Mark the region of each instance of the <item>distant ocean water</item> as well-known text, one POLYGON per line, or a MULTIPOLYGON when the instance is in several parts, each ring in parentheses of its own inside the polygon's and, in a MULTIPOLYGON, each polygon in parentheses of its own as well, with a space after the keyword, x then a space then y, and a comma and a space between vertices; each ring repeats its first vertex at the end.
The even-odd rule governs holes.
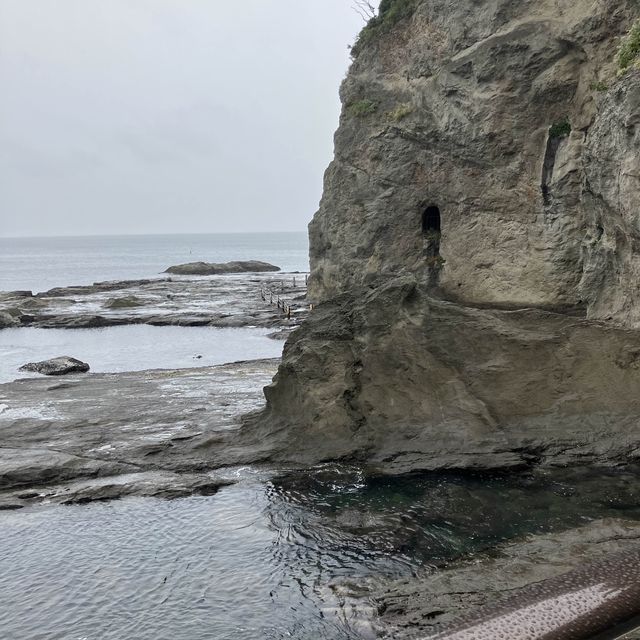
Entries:
POLYGON ((59 286, 82 285, 100 281, 158 277, 170 265, 193 261, 224 262, 234 260, 261 260, 275 264, 285 271, 308 271, 308 242, 306 232, 293 233, 268 233, 108 236, 37 238, 0 238, 0 291, 24 289, 36 292, 59 286))

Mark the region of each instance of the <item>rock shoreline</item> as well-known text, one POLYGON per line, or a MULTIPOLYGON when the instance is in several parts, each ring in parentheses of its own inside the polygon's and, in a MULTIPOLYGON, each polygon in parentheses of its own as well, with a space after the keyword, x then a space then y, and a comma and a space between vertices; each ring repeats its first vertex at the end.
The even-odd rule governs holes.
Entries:
POLYGON ((277 360, 257 360, 196 369, 160 370, 114 374, 70 375, 61 380, 47 378, 25 379, 0 385, 0 509, 18 508, 39 503, 70 503, 119 498, 129 495, 173 497, 213 491, 229 482, 211 473, 214 469, 266 457, 249 449, 234 450, 234 441, 242 414, 263 404, 262 387, 270 381, 277 365, 277 360))
POLYGON ((85 286, 60 287, 36 294, 24 291, 0 292, 0 328, 30 327, 43 328, 96 328, 134 324, 147 324, 155 326, 263 327, 280 329, 297 326, 307 315, 305 275, 296 273, 222 275, 218 278, 171 278, 106 282, 85 286), (290 318, 275 305, 278 299, 285 300, 292 309, 290 318))

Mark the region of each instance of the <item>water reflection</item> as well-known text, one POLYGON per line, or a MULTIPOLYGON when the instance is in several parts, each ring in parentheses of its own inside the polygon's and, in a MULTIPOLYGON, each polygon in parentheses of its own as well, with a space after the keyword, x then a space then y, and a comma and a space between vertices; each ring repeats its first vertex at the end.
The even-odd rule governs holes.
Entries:
POLYGON ((298 472, 266 480, 250 472, 244 480, 214 496, 174 500, 135 499, 73 507, 54 507, 0 514, 0 602, 0 624, 3 639, 119 640, 123 638, 193 640, 306 639, 343 640, 375 637, 374 612, 368 590, 386 578, 408 576, 423 567, 438 566, 462 554, 490 548, 498 542, 533 532, 562 529, 608 515, 639 519, 638 472, 567 471, 510 478, 471 476, 420 476, 366 481, 360 469, 326 466, 311 472, 298 472))

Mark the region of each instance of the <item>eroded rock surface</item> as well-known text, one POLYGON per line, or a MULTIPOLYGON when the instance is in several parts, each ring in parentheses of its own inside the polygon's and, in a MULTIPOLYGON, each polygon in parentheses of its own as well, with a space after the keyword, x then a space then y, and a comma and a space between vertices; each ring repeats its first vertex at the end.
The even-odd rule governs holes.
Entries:
POLYGON ((274 384, 266 388, 267 410, 248 420, 245 435, 263 443, 271 441, 277 457, 308 462, 336 459, 361 460, 387 473, 432 469, 515 468, 537 464, 614 463, 640 456, 640 332, 614 327, 575 316, 536 309, 513 311, 476 308, 434 298, 410 276, 391 281, 353 297, 349 294, 316 308, 289 340, 274 384))
MULTIPOLYGON (((72 502, 114 498, 126 495, 158 495, 167 497, 214 491, 221 479, 207 475, 209 470, 236 461, 223 445, 232 441, 242 414, 263 404, 262 388, 272 377, 277 361, 263 360, 208 368, 78 376, 71 376, 59 381, 44 378, 22 380, 0 385, 0 506, 19 506, 33 502, 72 502)), ((242 453, 247 461, 256 456, 249 448, 242 453)))
POLYGON ((229 327, 243 327, 248 326, 286 328, 297 325, 307 312, 305 274, 266 274, 229 275, 218 278, 182 278, 107 282, 86 286, 61 287, 34 295, 30 292, 0 292, 0 329, 18 326, 29 326, 41 328, 91 328, 130 324, 229 327), (279 299, 285 300, 292 310, 290 318, 276 305, 279 299))
MULTIPOLYGON (((335 142, 335 158, 327 171, 321 207, 310 226, 311 297, 320 302, 378 277, 408 271, 427 281, 437 279, 445 296, 475 303, 502 305, 575 305, 598 298, 599 281, 582 282, 584 245, 597 223, 599 203, 593 201, 592 187, 604 183, 612 196, 621 169, 628 223, 622 235, 629 244, 635 236, 632 219, 633 192, 637 193, 637 155, 627 151, 638 147, 632 125, 638 115, 634 88, 640 75, 630 75, 619 89, 614 60, 620 37, 638 15, 634 0, 542 0, 537 2, 421 0, 412 16, 382 31, 361 48, 341 89, 343 111, 335 142), (431 225, 424 217, 429 207, 437 208, 441 220, 431 225), (598 160, 600 150, 607 151, 604 164, 598 160), (436 251, 429 232, 438 234, 436 251), (600 89, 611 84, 611 96, 600 89)), ((603 242, 613 243, 611 227, 603 242)))
POLYGON ((384 3, 390 16, 398 6, 411 7, 402 19, 385 21, 358 44, 355 61, 341 88, 343 110, 335 142, 335 158, 327 170, 321 207, 310 226, 311 259, 310 298, 317 304, 307 323, 290 336, 275 383, 267 389, 267 411, 247 422, 246 437, 272 442, 280 457, 314 462, 335 459, 364 461, 386 472, 441 468, 503 468, 588 461, 610 464, 638 457, 640 309, 637 287, 640 232, 637 215, 640 194, 637 133, 640 71, 617 78, 615 56, 620 38, 639 15, 634 0, 573 0, 509 1, 398 0, 384 3))

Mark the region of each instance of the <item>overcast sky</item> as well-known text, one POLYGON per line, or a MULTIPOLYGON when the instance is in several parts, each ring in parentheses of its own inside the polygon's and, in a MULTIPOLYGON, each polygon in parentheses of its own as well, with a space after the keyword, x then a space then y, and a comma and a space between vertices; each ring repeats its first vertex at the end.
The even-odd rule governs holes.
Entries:
POLYGON ((363 24, 348 0, 0 0, 0 236, 304 230, 319 202, 324 169, 331 158, 339 110, 338 88, 349 64, 348 47, 363 24))

